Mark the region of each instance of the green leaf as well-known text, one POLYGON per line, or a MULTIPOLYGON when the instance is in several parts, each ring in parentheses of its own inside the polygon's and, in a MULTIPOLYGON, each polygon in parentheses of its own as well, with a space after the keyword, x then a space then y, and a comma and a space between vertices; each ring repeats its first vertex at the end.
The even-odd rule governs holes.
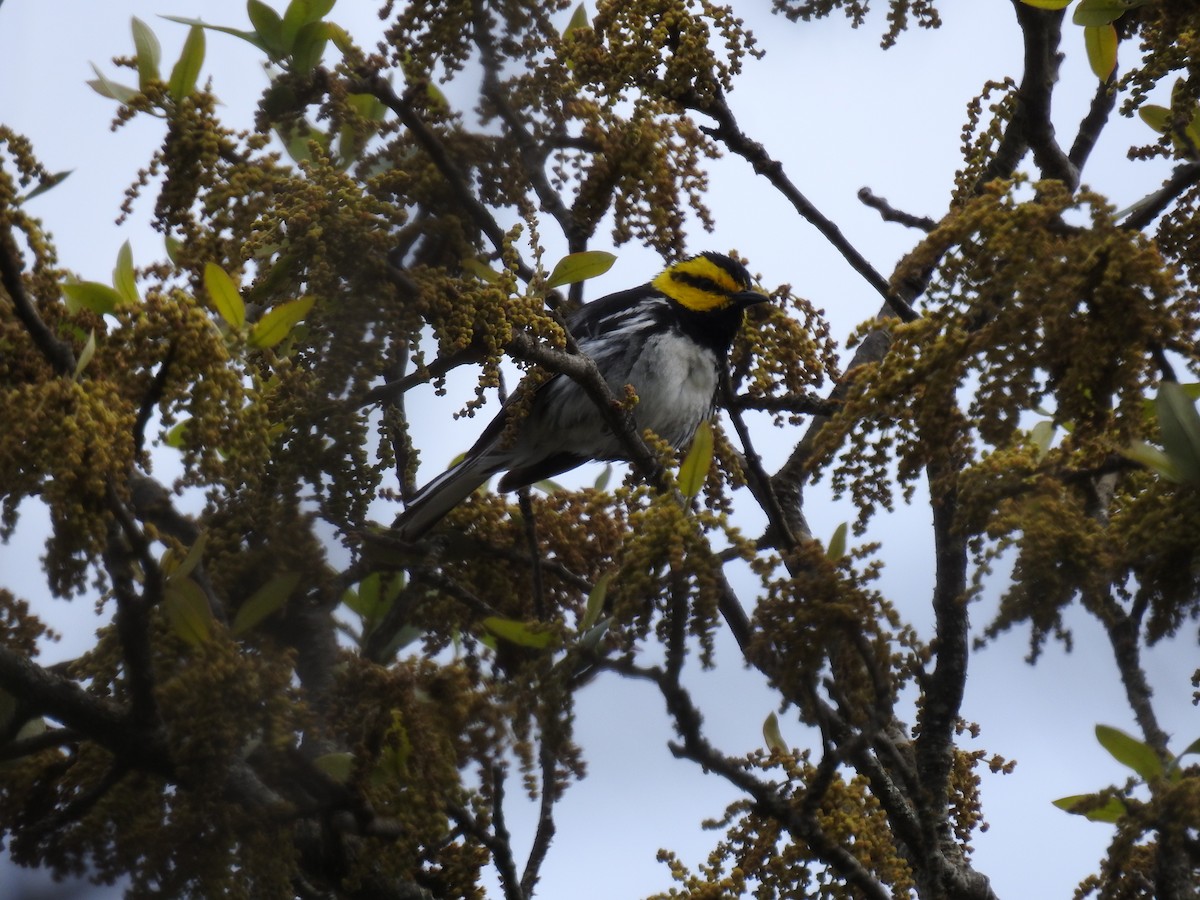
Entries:
POLYGON ((355 758, 353 754, 348 752, 331 752, 315 758, 313 764, 337 783, 342 784, 348 782, 353 773, 355 758))
POLYGON ((567 255, 557 262, 546 283, 547 290, 598 276, 608 271, 616 260, 615 255, 604 251, 585 251, 567 255))
POLYGON ((361 580, 357 589, 348 589, 344 592, 342 601, 365 622, 377 620, 383 611, 383 607, 380 602, 381 590, 381 576, 379 572, 374 572, 361 580))
POLYGON ((269 57, 273 60, 277 60, 286 55, 282 39, 282 19, 276 10, 260 0, 248 0, 247 7, 247 13, 263 46, 269 57))
POLYGON ((1175 382, 1163 381, 1160 386, 1156 399, 1156 406, 1164 450, 1182 480, 1192 484, 1200 483, 1200 414, 1183 386, 1175 382))
POLYGON ((1119 451, 1122 456, 1147 468, 1170 481, 1178 483, 1182 481, 1182 477, 1168 456, 1160 449, 1143 441, 1135 440, 1127 447, 1119 451))
POLYGON ((488 284, 498 284, 501 280, 501 275, 485 263, 475 258, 465 258, 460 261, 461 266, 465 271, 488 284))
POLYGON ((164 436, 164 441, 167 445, 176 449, 182 449, 186 439, 186 431, 192 420, 186 419, 175 424, 164 436))
POLYGON ((345 29, 335 23, 330 22, 325 23, 327 36, 343 54, 350 52, 354 46, 353 40, 345 29))
POLYGON ((256 33, 230 27, 210 24, 199 19, 175 16, 164 15, 163 18, 177 23, 232 35, 248 42, 266 53, 266 48, 256 33))
POLYGON ((311 161, 313 157, 310 142, 314 141, 327 153, 333 136, 314 128, 308 121, 303 120, 286 129, 277 127, 276 131, 282 141, 290 157, 297 162, 311 161))
POLYGON ((163 604, 171 630, 176 635, 192 646, 198 646, 208 641, 212 634, 213 616, 205 595, 200 586, 189 577, 168 580, 166 587, 163 604))
POLYGON ((1119 762, 1131 769, 1144 779, 1148 781, 1162 774, 1163 768, 1161 761, 1153 749, 1142 741, 1118 729, 1103 725, 1096 725, 1095 732, 1098 742, 1119 762))
POLYGON ((312 23, 320 21, 333 7, 335 0, 291 0, 282 18, 281 39, 286 53, 292 53, 299 34, 303 27, 312 23))
POLYGON ((119 250, 116 265, 113 272, 113 286, 122 297, 126 303, 135 304, 140 303, 140 296, 137 289, 132 260, 132 251, 130 243, 127 239, 119 250))
POLYGON ((1073 23, 1084 27, 1106 25, 1121 17, 1128 8, 1132 5, 1121 0, 1081 0, 1073 15, 1073 23))
POLYGON ((1090 821, 1113 823, 1117 822, 1126 811, 1125 803, 1118 797, 1109 797, 1101 803, 1101 795, 1095 794, 1082 794, 1065 797, 1052 801, 1053 805, 1075 815, 1082 815, 1090 821))
POLYGON ((27 201, 47 192, 67 178, 74 170, 66 170, 49 175, 40 181, 38 185, 25 194, 21 201, 27 201))
POLYGON ((566 39, 575 31, 582 28, 589 28, 591 23, 584 3, 581 3, 575 10, 570 20, 562 33, 562 38, 566 39))
POLYGON ((1116 69, 1118 45, 1119 40, 1115 27, 1109 23, 1101 25, 1089 26, 1084 27, 1085 46, 1090 66, 1101 81, 1107 81, 1116 69))
POLYGON ((298 31, 292 46, 290 71, 299 74, 305 74, 314 69, 321 62, 330 34, 329 23, 317 21, 307 24, 298 31))
POLYGON ((772 712, 763 723, 763 735, 767 749, 770 753, 783 755, 790 754, 790 749, 782 736, 776 713, 772 712))
MULTIPOLYGON (((183 560, 177 565, 171 568, 164 563, 164 569, 169 568, 167 575, 168 580, 176 580, 189 577, 203 559, 208 537, 208 532, 202 532, 195 542, 189 549, 183 560)), ((185 425, 186 421, 180 424, 185 425)))
POLYGON ((832 560, 840 560, 846 555, 847 537, 848 527, 846 521, 837 526, 829 542, 826 553, 827 557, 832 560))
POLYGON ((182 243, 177 239, 170 235, 166 235, 164 239, 164 245, 168 258, 173 265, 178 265, 178 255, 179 251, 182 247, 182 243))
POLYGON ((75 311, 81 308, 87 309, 99 315, 111 313, 126 300, 111 286, 95 282, 66 283, 62 287, 70 311, 75 311))
POLYGON ((386 105, 373 94, 361 93, 346 94, 346 100, 359 116, 368 121, 381 122, 385 119, 388 112, 386 105))
POLYGON ((215 263, 210 262, 205 265, 204 276, 204 283, 215 310, 233 328, 240 329, 245 321, 245 306, 238 289, 228 274, 215 263))
POLYGON ((1070 4, 1074 0, 1022 0, 1026 5, 1042 9, 1054 10, 1063 9, 1070 4))
POLYGON ((94 328, 89 335, 84 347, 78 358, 73 375, 74 380, 78 381, 81 375, 93 357, 96 346, 94 328))
POLYGON ((268 311, 252 328, 248 340, 252 346, 262 349, 273 347, 285 338, 297 323, 301 321, 310 311, 315 301, 315 297, 309 296, 285 302, 268 311))
POLYGON ((1189 754, 1200 754, 1200 738, 1195 740, 1176 757, 1177 760, 1189 754))
POLYGON ((435 84, 431 80, 425 84, 425 91, 430 107, 435 110, 444 111, 449 109, 449 103, 448 99, 442 90, 435 84))
POLYGON ((13 738, 14 741, 20 741, 35 737, 48 731, 45 718, 40 716, 27 720, 17 731, 13 738))
POLYGON ((597 477, 594 483, 594 490, 601 492, 605 491, 610 481, 613 470, 613 466, 609 462, 597 477))
POLYGON ((482 619, 482 625, 494 636, 518 645, 535 649, 546 649, 555 637, 550 631, 535 630, 536 627, 521 621, 493 616, 482 619))
POLYGON ((705 420, 697 429, 688 452, 680 466, 679 475, 680 489, 688 500, 694 497, 700 492, 707 477, 713 456, 714 443, 711 423, 705 420))
MULTIPOLYGON (((565 490, 562 484, 552 479, 543 479, 534 483, 532 487, 547 495, 551 495, 565 490)), ((486 495, 488 491, 488 485, 486 482, 475 491, 481 495, 486 495)))
POLYGON ((123 104, 127 104, 140 95, 140 91, 111 81, 93 64, 91 64, 97 78, 86 83, 101 95, 118 101, 123 104))
POLYGON ((584 615, 578 627, 579 632, 587 631, 597 623, 604 608, 608 586, 613 574, 609 573, 598 578, 590 591, 587 601, 584 615))
POLYGON ((189 32, 180 57, 173 68, 169 82, 169 94, 178 104, 193 93, 202 67, 205 55, 205 39, 203 27, 194 24, 189 32))
POLYGON ((1030 433, 1031 440, 1037 452, 1037 457, 1039 461, 1045 458, 1052 446, 1057 428, 1052 420, 1042 420, 1035 424, 1030 433))
POLYGON ((281 609, 298 585, 302 574, 298 572, 284 572, 275 575, 246 600, 238 610, 231 627, 234 636, 240 636, 245 634, 273 613, 281 609))
POLYGON ((139 18, 133 17, 131 22, 139 77, 139 87, 143 92, 150 82, 160 80, 159 66, 161 55, 161 47, 153 31, 139 18))
POLYGON ((398 781, 406 775, 408 761, 413 751, 412 742, 400 711, 392 709, 392 724, 385 730, 382 736, 377 772, 381 776, 393 782, 398 781))
POLYGON ((1167 107, 1151 104, 1146 104, 1139 109, 1139 116, 1151 129, 1160 134, 1165 133, 1169 125, 1171 116, 1170 111, 1167 107))

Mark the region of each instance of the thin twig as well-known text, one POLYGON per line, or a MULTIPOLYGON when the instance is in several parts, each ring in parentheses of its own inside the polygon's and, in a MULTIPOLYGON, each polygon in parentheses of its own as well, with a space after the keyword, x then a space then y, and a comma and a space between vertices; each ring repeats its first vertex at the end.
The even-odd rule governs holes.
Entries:
POLYGON ((890 205, 886 199, 875 195, 868 187, 862 187, 858 192, 858 199, 865 205, 876 210, 884 221, 897 223, 926 232, 932 231, 937 225, 936 221, 926 216, 917 216, 897 209, 890 205))

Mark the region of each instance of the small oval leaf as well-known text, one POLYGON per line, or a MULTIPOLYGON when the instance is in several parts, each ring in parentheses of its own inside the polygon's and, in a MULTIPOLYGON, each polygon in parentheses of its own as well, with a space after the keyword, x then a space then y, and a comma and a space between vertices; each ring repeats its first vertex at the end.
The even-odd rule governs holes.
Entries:
POLYGON ((1200 483, 1200 416, 1185 387, 1176 382, 1162 382, 1156 398, 1156 407, 1164 451, 1181 480, 1191 483, 1200 483))
POLYGON ((1093 26, 1107 25, 1121 17, 1130 5, 1123 0, 1082 0, 1074 11, 1073 18, 1074 24, 1086 27, 1093 26))
POLYGON ((607 573, 597 579, 588 597, 584 615, 580 622, 578 630, 583 633, 597 623, 604 608, 608 586, 613 574, 607 573))
POLYGON ((1145 467, 1172 482, 1181 483, 1183 479, 1168 456, 1160 449, 1143 441, 1135 440, 1127 447, 1119 451, 1122 456, 1145 467))
POLYGON ((178 103, 192 94, 195 89, 205 56, 205 40, 204 29, 198 25, 193 25, 190 30, 179 59, 173 67, 169 82, 169 94, 178 103))
POLYGON ((62 287, 69 309, 76 310, 80 308, 87 309, 99 315, 111 313, 124 302, 124 297, 116 290, 108 285, 95 282, 66 283, 62 287))
POLYGON ((844 522, 838 525, 830 539, 827 549, 826 554, 829 559, 836 561, 842 559, 846 554, 848 524, 844 522))
POLYGON ((763 723, 763 734, 767 750, 771 753, 783 755, 790 753, 790 749, 782 736, 776 713, 772 712, 763 723))
POLYGON ((284 572, 275 575, 246 600, 238 610, 231 627, 234 636, 240 636, 249 631, 273 613, 281 609, 298 585, 301 578, 301 572, 284 572))
POLYGON ((213 616, 204 592, 196 582, 188 577, 167 581, 163 604, 172 632, 192 646, 198 646, 208 641, 212 632, 213 616))
POLYGON ((245 319, 245 306, 237 287, 228 274, 220 266, 210 262, 205 265, 204 276, 204 284, 216 311, 232 328, 239 329, 243 326, 245 319))
POLYGON ((118 252, 117 262, 113 272, 113 286, 124 299, 125 303, 136 304, 140 302, 140 296, 137 289, 132 260, 132 251, 130 242, 126 240, 118 252))
POLYGON ((329 23, 318 21, 304 25, 297 34, 293 42, 291 53, 291 71, 297 74, 305 74, 313 70, 321 61, 331 33, 329 23))
POLYGON ((319 756, 313 760, 313 764, 337 783, 342 784, 347 783, 353 773, 355 758, 353 754, 348 752, 332 752, 319 756))
POLYGON ((483 619, 481 624, 493 635, 514 644, 535 649, 543 649, 548 648, 554 637, 550 631, 536 630, 534 626, 521 621, 492 616, 483 619))
POLYGON ((1113 823, 1117 822, 1126 811, 1125 805, 1119 797, 1109 797, 1103 801, 1098 794, 1082 794, 1069 796, 1052 801, 1053 806, 1076 815, 1082 815, 1090 821, 1113 823))
POLYGON ((1114 727, 1098 724, 1095 729, 1097 740, 1116 760, 1131 769, 1147 781, 1162 774, 1163 769, 1162 762, 1152 748, 1142 741, 1114 727))
POLYGON ((1091 68, 1101 81, 1107 81, 1116 69, 1118 45, 1119 40, 1115 27, 1109 24, 1084 27, 1085 48, 1091 68))
POLYGON ((575 10, 570 20, 562 33, 564 39, 570 36, 572 32, 582 28, 590 27, 590 23, 585 4, 581 3, 575 10))
POLYGON ((127 104, 132 100, 140 95, 140 91, 111 81, 92 63, 93 70, 97 77, 93 80, 89 80, 87 84, 100 94, 123 104, 127 104))
POLYGON ((137 17, 133 17, 131 23, 136 55, 136 59, 139 76, 139 88, 144 91, 150 82, 160 80, 159 65, 161 57, 161 47, 152 29, 137 17))
POLYGON ((585 251, 566 255, 556 264, 546 283, 547 290, 598 276, 608 271, 616 260, 615 255, 604 251, 585 251))
MULTIPOLYGON (((208 532, 202 532, 195 542, 188 550, 183 560, 173 567, 164 563, 164 570, 169 580, 186 578, 192 573, 202 560, 208 537, 208 532)), ((178 425, 186 425, 188 420, 178 425)))
POLYGON ((93 357, 96 346, 94 328, 90 333, 85 345, 78 358, 73 375, 74 380, 78 381, 81 375, 93 357))
POLYGON ((277 60, 283 57, 285 53, 282 42, 282 20, 278 13, 270 6, 260 0, 248 0, 247 7, 247 13, 256 32, 269 57, 273 60, 277 60))
POLYGON ((22 202, 32 199, 50 190, 68 177, 75 170, 67 170, 49 175, 39 181, 39 184, 23 196, 22 202))
POLYGON ((685 497, 691 500, 699 493, 707 477, 713 456, 714 443, 711 423, 705 420, 697 429, 688 452, 680 466, 679 475, 679 486, 685 497))
POLYGON ((309 296, 283 303, 268 311, 252 328, 248 340, 252 346, 262 349, 273 347, 285 338, 297 323, 305 317, 311 309, 315 301, 314 297, 309 296))
POLYGON ((1139 109, 1139 116, 1151 129, 1160 134, 1164 133, 1167 129, 1171 118, 1170 110, 1166 107, 1152 104, 1146 104, 1139 109))

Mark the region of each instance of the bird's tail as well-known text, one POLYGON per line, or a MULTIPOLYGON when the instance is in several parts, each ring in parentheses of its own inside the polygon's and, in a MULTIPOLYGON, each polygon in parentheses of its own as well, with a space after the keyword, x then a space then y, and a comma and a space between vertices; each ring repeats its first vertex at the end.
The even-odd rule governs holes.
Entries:
POLYGON ((452 509, 460 503, 497 471, 497 467, 479 456, 469 456, 434 479, 419 491, 405 510, 393 522, 393 534, 402 540, 416 541, 432 528, 452 509))

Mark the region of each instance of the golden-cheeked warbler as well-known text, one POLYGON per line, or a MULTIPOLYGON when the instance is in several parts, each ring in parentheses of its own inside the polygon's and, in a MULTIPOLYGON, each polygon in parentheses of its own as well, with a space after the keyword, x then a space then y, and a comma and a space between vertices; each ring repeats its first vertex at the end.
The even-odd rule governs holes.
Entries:
MULTIPOLYGON (((725 255, 707 252, 672 264, 649 283, 586 303, 567 323, 581 351, 592 358, 614 394, 621 397, 628 383, 639 397, 633 415, 639 428, 649 428, 676 449, 688 444, 700 423, 712 415, 721 373, 746 308, 769 298, 753 289, 746 268, 725 255)), ((623 448, 579 383, 559 373, 535 388, 525 416, 510 429, 513 401, 506 403, 461 461, 420 490, 394 524, 396 536, 409 541, 419 538, 491 476, 504 470, 498 490, 510 491, 559 474, 588 461, 623 459, 623 448)))

